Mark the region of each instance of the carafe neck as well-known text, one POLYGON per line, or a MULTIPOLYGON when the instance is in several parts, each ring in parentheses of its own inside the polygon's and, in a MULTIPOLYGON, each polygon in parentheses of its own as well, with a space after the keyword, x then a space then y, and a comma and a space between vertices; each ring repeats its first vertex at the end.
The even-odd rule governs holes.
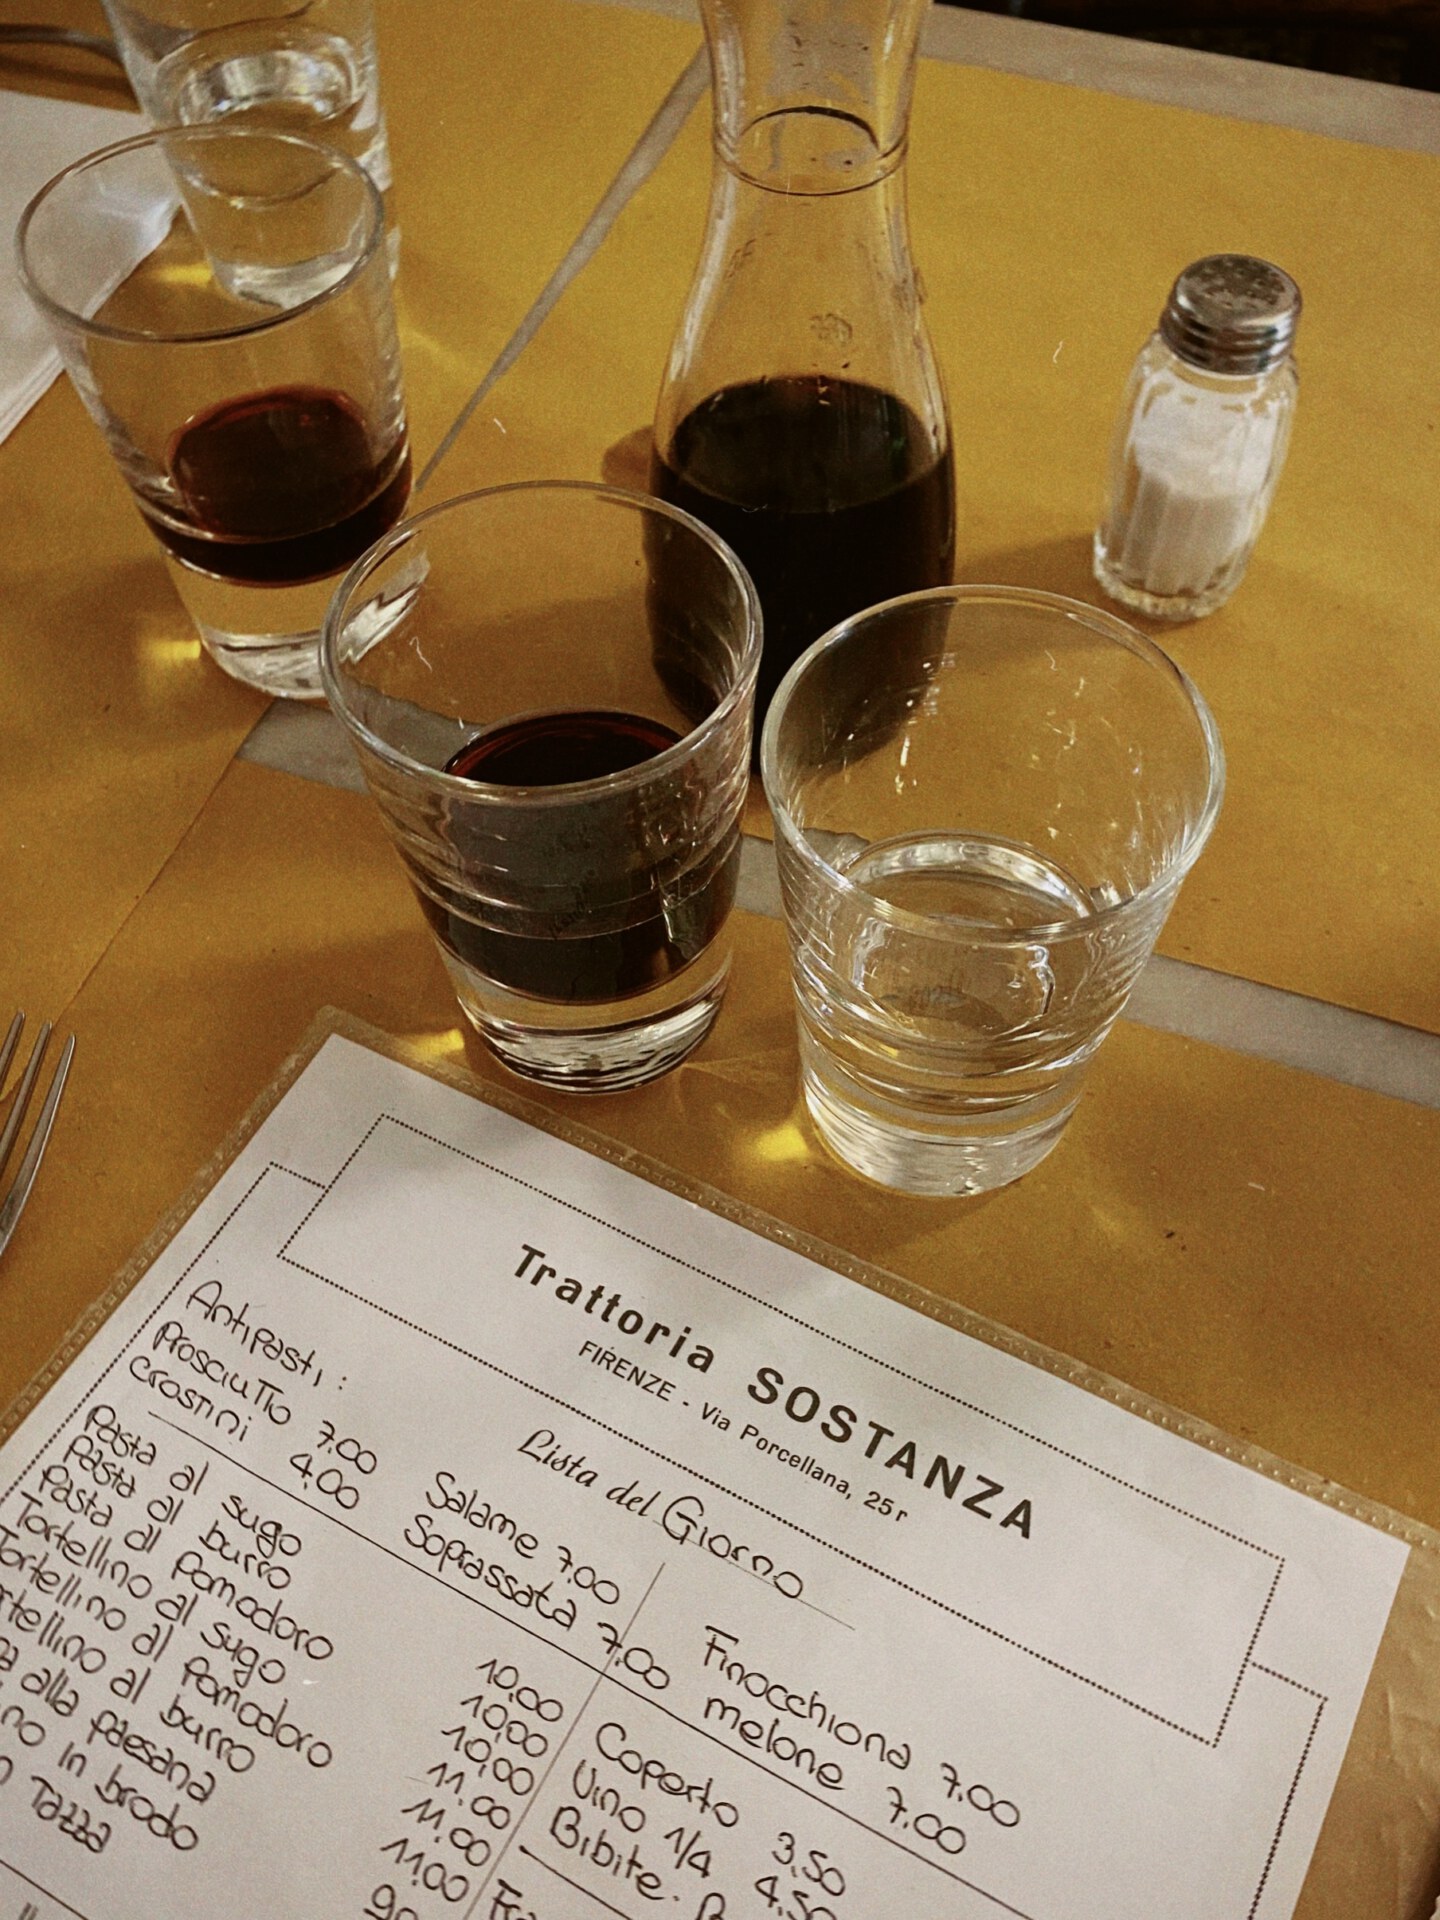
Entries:
POLYGON ((929 0, 701 0, 714 77, 714 145, 720 164, 747 182, 770 192, 826 196, 876 184, 897 169, 904 157, 920 27, 929 0))

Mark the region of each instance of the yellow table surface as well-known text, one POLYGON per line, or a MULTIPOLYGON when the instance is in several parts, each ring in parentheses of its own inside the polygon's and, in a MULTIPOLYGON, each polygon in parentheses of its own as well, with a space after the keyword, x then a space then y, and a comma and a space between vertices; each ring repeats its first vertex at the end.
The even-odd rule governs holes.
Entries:
MULTIPOLYGON (((1167 954, 1440 1032, 1440 602, 1435 591, 1440 510, 1440 411, 1435 378, 1440 282, 1440 161, 1053 84, 922 61, 912 131, 910 186, 914 248, 928 293, 926 310, 949 391, 958 464, 957 577, 1039 585, 1105 603, 1089 574, 1089 538, 1100 502, 1106 446, 1125 375, 1180 266, 1209 251, 1238 248, 1274 257, 1296 274, 1307 301, 1299 339, 1302 385, 1294 447, 1268 528, 1237 598, 1210 619, 1160 635, 1212 702, 1224 737, 1230 777, 1222 820, 1161 941, 1167 954)), ((707 101, 446 462, 444 490, 536 475, 610 475, 644 484, 644 434, 697 252, 710 169, 707 101)))
MULTIPOLYGON (((962 517, 959 571, 1092 593, 1085 558, 1117 389, 1178 265, 1217 246, 1267 251, 1295 271, 1307 294, 1300 429, 1270 529, 1232 607, 1168 642, 1208 692, 1226 736, 1232 782, 1220 831, 1186 889, 1164 944, 1174 955, 1440 1031, 1440 636, 1431 584, 1437 499, 1433 340, 1440 215, 1437 162, 1004 76, 926 64, 917 96, 912 183, 915 235, 956 424, 962 517)), ((0 505, 14 528, 0 650, 0 890, 0 1011, 20 999, 76 1028, 80 1051, 49 1159, 0 1273, 0 1406, 22 1387, 219 1146, 325 1004, 494 1081, 504 1078, 460 1025, 442 969, 368 800, 231 759, 262 704, 204 663, 93 429, 59 387, 0 450, 0 505)), ((976 1202, 915 1201, 862 1184, 825 1157, 801 1108, 782 931, 776 922, 738 914, 733 989, 715 1034, 674 1076, 623 1098, 546 1105, 1218 1428, 1429 1525, 1440 1525, 1440 1297, 1440 1113, 1122 1022, 1100 1053, 1077 1118, 1056 1153, 1020 1185, 976 1202)), ((380 0, 382 63, 404 240, 399 294, 418 452, 423 459, 535 297, 698 42, 685 23, 560 0, 380 0)), ((430 497, 504 478, 601 473, 643 483, 645 429, 698 244, 710 164, 703 108, 442 465, 430 497)), ((1427 1549, 1416 1551, 1301 1915, 1307 1920, 1417 1920, 1436 1820, 1432 1705, 1422 1711, 1440 1584, 1427 1549)), ((90 0, 0 0, 0 18, 77 19, 90 0)), ((0 58, 0 83, 44 88, 28 55, 0 58)), ((65 78, 64 94, 115 105, 113 83, 65 78)), ((96 71, 65 55, 54 72, 96 71)))
MULTIPOLYGON (((226 678, 204 654, 96 430, 62 378, 0 448, 0 516, 8 532, 0 632, 0 900, 0 1007, 57 1019, 151 882, 264 709, 265 700, 226 678)), ((396 209, 403 236, 398 295, 416 464, 428 456, 553 271, 698 42, 697 30, 608 8, 582 11, 588 85, 576 88, 577 11, 560 0, 490 0, 478 11, 461 0, 381 0, 382 78, 396 172, 396 209)), ((108 105, 125 104, 109 68, 84 55, 15 48, 0 60, 0 81, 108 105)), ((42 19, 105 30, 100 10, 4 0, 0 18, 42 19)))
POLYGON ((547 282, 700 41, 699 28, 609 7, 578 7, 556 0, 377 0, 381 73, 395 174, 395 205, 403 240, 398 291, 414 443, 422 465, 547 282))

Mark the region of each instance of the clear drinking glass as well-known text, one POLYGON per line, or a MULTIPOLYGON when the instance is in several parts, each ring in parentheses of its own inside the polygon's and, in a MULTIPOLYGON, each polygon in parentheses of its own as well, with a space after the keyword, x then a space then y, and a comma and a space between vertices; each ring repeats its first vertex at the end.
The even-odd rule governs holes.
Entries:
POLYGON ((102 0, 132 87, 154 125, 199 125, 225 120, 320 138, 363 165, 385 197, 391 188, 391 165, 380 95, 373 0, 189 0, 102 0))
POLYGON ((352 734, 366 779, 433 932, 464 1013, 503 1063, 522 1076, 574 1091, 609 1091, 643 1082, 679 1063, 712 1026, 730 961, 726 925, 737 877, 760 635, 758 603, 750 580, 723 542, 687 515, 644 496, 578 482, 539 482, 474 493, 434 507, 397 527, 346 576, 327 616, 321 662, 327 697, 352 734))
POLYGON ((805 1100, 824 1140, 847 1164, 886 1186, 941 1196, 981 1192, 1017 1179, 1054 1147, 1076 1104, 1088 1063, 1118 1014, 1218 813, 1223 789, 1223 753, 1212 717, 1190 680, 1150 641, 1111 615, 1055 595, 1005 587, 959 586, 898 598, 842 624, 799 659, 777 693, 764 732, 761 763, 771 809, 792 955, 805 1100))
POLYGON ((211 655, 230 674, 269 693, 318 697, 318 632, 332 583, 403 512, 411 481, 399 355, 377 189, 360 165, 316 141, 263 131, 212 127, 157 131, 90 155, 51 180, 25 211, 18 230, 20 268, 27 290, 52 327, 73 384, 102 431, 141 513, 164 550, 174 582, 211 655), (242 281, 266 293, 237 294, 216 262, 243 267, 242 281))

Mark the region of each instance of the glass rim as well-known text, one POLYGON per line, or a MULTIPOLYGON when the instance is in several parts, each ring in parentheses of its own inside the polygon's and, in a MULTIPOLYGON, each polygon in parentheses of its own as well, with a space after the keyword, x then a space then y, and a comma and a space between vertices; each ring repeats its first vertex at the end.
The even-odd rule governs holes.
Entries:
POLYGON ((643 492, 584 480, 528 480, 471 490, 438 502, 398 522, 351 565, 331 594, 322 625, 318 663, 326 702, 352 735, 389 768, 432 785, 434 790, 488 805, 562 806, 601 795, 636 789, 675 769, 724 726, 754 690, 760 663, 763 631, 759 598, 749 573, 726 542, 695 516, 643 492), (373 731, 353 709, 335 660, 349 605, 358 588, 428 522, 480 502, 520 493, 549 494, 575 493, 679 524, 710 547, 739 589, 746 623, 740 672, 714 708, 670 746, 633 767, 611 774, 557 786, 506 785, 457 774, 417 761, 373 731))
POLYGON ((48 179, 27 202, 15 229, 16 269, 27 295, 48 318, 91 337, 135 344, 199 344, 245 338, 280 327, 308 314, 347 290, 372 262, 384 241, 385 219, 382 195, 374 180, 360 162, 323 141, 305 135, 274 129, 208 123, 194 126, 172 125, 154 128, 81 156, 48 179), (331 171, 347 174, 360 182, 371 217, 364 244, 354 263, 336 280, 293 306, 271 310, 223 326, 192 331, 166 331, 120 327, 85 316, 51 295, 36 278, 27 259, 27 241, 34 218, 59 187, 123 155, 145 148, 163 149, 165 142, 181 138, 209 142, 265 141, 302 149, 326 161, 331 171))
POLYGON ((761 776, 776 835, 841 897, 860 903, 875 918, 907 935, 952 943, 961 928, 968 945, 1005 948, 1034 939, 1090 938, 1095 930, 1140 911, 1184 879, 1211 835, 1224 796, 1226 769, 1222 740, 1211 710, 1193 680, 1154 640, 1107 610, 1048 590, 991 583, 957 583, 896 596, 854 614, 822 635, 794 661, 772 698, 761 738, 761 776), (1003 930, 958 916, 925 915, 886 901, 842 872, 820 854, 776 794, 779 786, 778 741, 784 714, 799 685, 823 655, 843 645, 857 629, 896 609, 939 604, 979 604, 995 601, 1063 617, 1121 645, 1165 674, 1182 694, 1196 720, 1209 774, 1205 802, 1177 854, 1143 887, 1123 899, 1096 908, 1080 920, 1039 921, 1003 930))

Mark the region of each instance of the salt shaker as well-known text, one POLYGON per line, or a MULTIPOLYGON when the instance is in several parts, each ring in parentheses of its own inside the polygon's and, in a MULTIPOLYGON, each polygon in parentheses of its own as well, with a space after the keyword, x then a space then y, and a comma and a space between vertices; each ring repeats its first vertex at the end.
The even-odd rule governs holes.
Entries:
POLYGON ((1094 540, 1094 571, 1100 586, 1121 605, 1161 619, 1186 620, 1210 613, 1226 601, 1239 584, 1263 524, 1285 459, 1299 382, 1291 349, 1301 308, 1300 290, 1288 274, 1264 260, 1241 254, 1218 254, 1196 261, 1178 276, 1154 334, 1136 359, 1112 443, 1108 507, 1094 540))

